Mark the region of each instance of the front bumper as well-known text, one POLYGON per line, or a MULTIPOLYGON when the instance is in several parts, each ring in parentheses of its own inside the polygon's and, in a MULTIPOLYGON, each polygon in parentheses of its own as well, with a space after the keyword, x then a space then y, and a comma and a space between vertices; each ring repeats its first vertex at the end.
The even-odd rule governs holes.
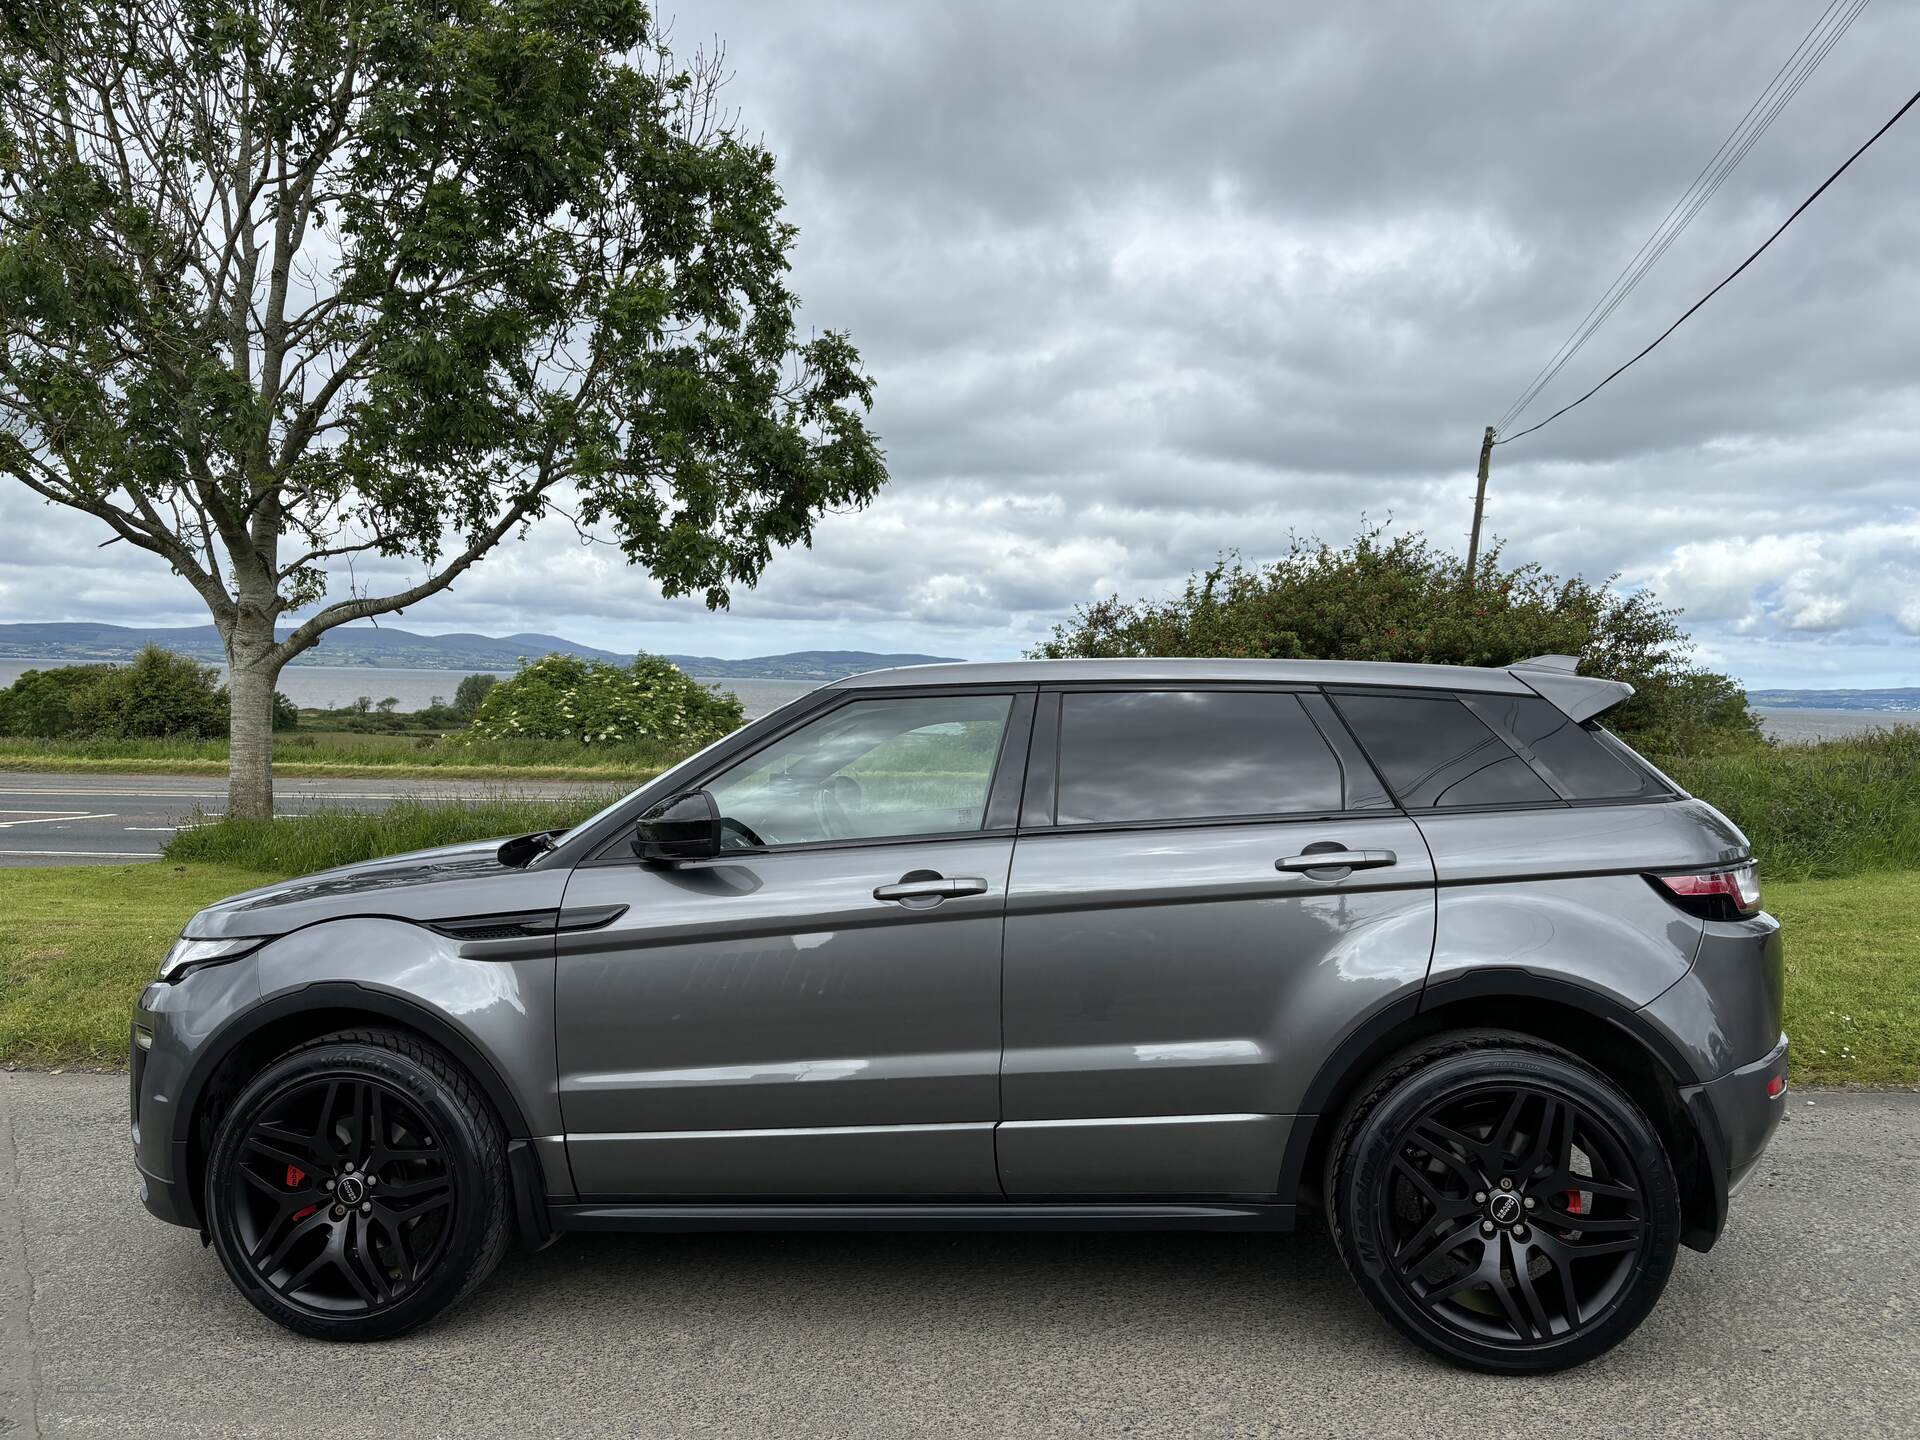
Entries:
POLYGON ((214 1037, 222 1023, 258 999, 258 971, 251 957, 197 970, 174 982, 149 984, 136 1005, 130 1037, 130 1130, 141 1201, 158 1219, 195 1229, 202 1227, 191 1118, 182 1105, 203 1075, 214 1037))

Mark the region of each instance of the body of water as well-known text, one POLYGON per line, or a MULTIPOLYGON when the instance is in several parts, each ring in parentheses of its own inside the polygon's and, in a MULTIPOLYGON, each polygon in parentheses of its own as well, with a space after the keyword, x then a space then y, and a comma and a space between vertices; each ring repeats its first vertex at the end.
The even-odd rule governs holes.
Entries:
MULTIPOLYGON (((364 696, 375 703, 392 696, 401 711, 420 710, 437 698, 449 702, 466 672, 437 669, 389 669, 361 666, 339 667, 292 665, 281 672, 280 689, 301 708, 341 708, 364 696)), ((1766 735, 1787 742, 1821 740, 1904 725, 1920 725, 1920 712, 1796 709, 1755 709, 1766 735)), ((702 679, 704 683, 735 692, 741 700, 748 719, 757 718, 818 687, 815 681, 702 679)), ((10 685, 24 671, 68 662, 0 660, 0 686, 10 685)), ((503 678, 514 672, 494 671, 503 678)))

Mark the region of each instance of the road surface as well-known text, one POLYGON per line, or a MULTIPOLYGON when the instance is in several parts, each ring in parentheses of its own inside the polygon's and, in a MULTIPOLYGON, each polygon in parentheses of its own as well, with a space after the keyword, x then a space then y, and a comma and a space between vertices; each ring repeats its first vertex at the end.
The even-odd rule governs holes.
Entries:
MULTIPOLYGON (((217 817, 226 808, 225 778, 54 773, 0 772, 0 866, 104 864, 154 858, 177 828, 198 816, 217 817)), ((465 801, 506 795, 548 797, 603 793, 612 787, 602 783, 420 779, 313 779, 276 779, 275 802, 278 813, 296 814, 320 808, 382 809, 404 796, 465 801)))
POLYGON ((195 1235, 151 1221, 132 1197, 124 1076, 0 1074, 0 1435, 329 1437, 500 1436, 1193 1436, 1859 1437, 1920 1435, 1920 1247, 1912 1243, 1920 1178, 1920 1095, 1792 1095, 1790 1116, 1711 1255, 1683 1252, 1664 1299, 1636 1336, 1598 1363, 1549 1380, 1485 1378, 1444 1367, 1402 1343, 1357 1297, 1322 1236, 1103 1234, 570 1236, 540 1255, 513 1254, 485 1287, 440 1323, 394 1343, 340 1347, 299 1340, 273 1327, 241 1300, 195 1235))

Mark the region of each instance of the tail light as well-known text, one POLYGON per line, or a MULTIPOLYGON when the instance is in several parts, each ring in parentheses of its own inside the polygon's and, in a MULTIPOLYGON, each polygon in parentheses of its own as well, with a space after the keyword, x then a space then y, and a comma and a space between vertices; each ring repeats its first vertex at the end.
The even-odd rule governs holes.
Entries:
POLYGON ((1681 908, 1704 919, 1733 920, 1748 918, 1759 912, 1762 901, 1756 863, 1749 861, 1734 867, 1689 873, 1651 875, 1647 878, 1681 908))

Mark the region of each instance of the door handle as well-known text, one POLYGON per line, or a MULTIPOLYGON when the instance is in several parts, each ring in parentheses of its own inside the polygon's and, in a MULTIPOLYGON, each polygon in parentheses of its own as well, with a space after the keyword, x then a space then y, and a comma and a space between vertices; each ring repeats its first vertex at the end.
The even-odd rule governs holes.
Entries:
POLYGON ((876 887, 872 893, 875 900, 906 903, 916 901, 937 903, 945 899, 986 893, 990 886, 984 877, 960 877, 948 878, 922 872, 903 876, 900 882, 876 887))
POLYGON ((1306 872, 1327 869, 1360 869, 1388 867, 1397 863, 1397 854, 1389 850, 1359 850, 1327 849, 1290 856, 1276 860, 1275 869, 1284 872, 1306 872))

